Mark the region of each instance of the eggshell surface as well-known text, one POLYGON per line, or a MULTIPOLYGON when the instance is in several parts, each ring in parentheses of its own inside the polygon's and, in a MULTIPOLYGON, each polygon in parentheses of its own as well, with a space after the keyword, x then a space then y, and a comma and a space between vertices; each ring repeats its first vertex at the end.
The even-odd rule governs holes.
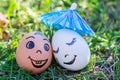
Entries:
POLYGON ((61 29, 57 31, 53 36, 52 41, 52 45, 55 58, 60 65, 65 68, 72 71, 76 71, 82 69, 87 66, 88 62, 89 64, 90 56, 90 52, 89 47, 86 41, 77 33, 71 30, 65 29, 61 29))
POLYGON ((48 68, 51 63, 52 57, 52 50, 51 45, 49 41, 42 33, 38 32, 32 32, 24 36, 22 40, 19 43, 18 47, 16 51, 16 60, 19 66, 19 67, 23 68, 23 69, 31 74, 37 74, 42 72, 48 68))

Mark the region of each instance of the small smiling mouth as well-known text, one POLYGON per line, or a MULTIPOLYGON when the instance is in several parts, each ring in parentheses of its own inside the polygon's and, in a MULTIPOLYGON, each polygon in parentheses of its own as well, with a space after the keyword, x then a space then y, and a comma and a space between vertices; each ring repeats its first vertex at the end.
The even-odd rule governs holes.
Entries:
POLYGON ((71 61, 67 62, 64 62, 64 64, 70 65, 74 63, 76 59, 77 55, 74 55, 74 57, 71 61))
POLYGON ((36 68, 41 68, 42 67, 47 63, 48 59, 42 60, 35 60, 30 57, 30 56, 28 57, 31 61, 32 65, 36 68))

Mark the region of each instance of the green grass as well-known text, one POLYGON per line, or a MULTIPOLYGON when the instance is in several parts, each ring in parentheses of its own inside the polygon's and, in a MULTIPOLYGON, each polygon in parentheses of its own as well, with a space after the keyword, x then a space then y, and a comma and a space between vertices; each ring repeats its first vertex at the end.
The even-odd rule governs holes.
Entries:
POLYGON ((0 43, 0 80, 52 80, 108 80, 112 79, 115 80, 119 80, 120 78, 120 61, 119 63, 120 55, 120 9, 120 5, 119 7, 120 2, 119 0, 113 1, 106 0, 101 1, 97 0, 89 0, 89 1, 85 3, 86 7, 83 6, 83 1, 81 0, 52 0, 35 0, 37 1, 29 0, 1 0, 0 3, 0 12, 6 15, 9 21, 9 24, 7 25, 0 26, 0 34, 1 36, 3 30, 5 30, 9 31, 9 34, 12 39, 12 41, 8 43, 3 41, 2 36, 0 38, 1 42, 0 43), (94 31, 95 32, 95 36, 91 37, 87 36, 84 36, 89 45, 91 52, 91 56, 90 61, 86 68, 83 69, 79 71, 74 72, 70 71, 67 70, 58 65, 58 64, 53 58, 53 60, 50 66, 47 70, 40 74, 35 75, 31 75, 27 73, 23 70, 19 68, 16 62, 15 56, 17 47, 20 39, 22 38, 25 33, 28 33, 34 31, 40 31, 46 35, 50 40, 51 41, 53 35, 56 30, 57 29, 50 29, 46 26, 40 22, 39 16, 42 14, 53 11, 57 11, 55 9, 59 7, 63 9, 67 9, 71 6, 69 5, 73 2, 79 3, 78 6, 77 10, 80 15, 85 19, 94 31), (111 69, 112 71, 108 70, 106 69, 111 69), (112 59, 109 58, 112 57, 112 59))

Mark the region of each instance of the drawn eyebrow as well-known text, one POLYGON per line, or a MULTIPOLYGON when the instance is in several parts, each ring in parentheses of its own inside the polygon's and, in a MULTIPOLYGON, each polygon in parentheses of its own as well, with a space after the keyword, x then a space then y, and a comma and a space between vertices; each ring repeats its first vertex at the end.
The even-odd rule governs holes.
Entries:
POLYGON ((71 42, 69 43, 65 43, 68 45, 72 45, 76 42, 76 38, 73 38, 71 42))
POLYGON ((27 39, 31 38, 35 39, 35 37, 34 36, 30 36, 25 39, 27 39))
POLYGON ((48 39, 44 38, 43 40, 48 41, 49 43, 48 39))

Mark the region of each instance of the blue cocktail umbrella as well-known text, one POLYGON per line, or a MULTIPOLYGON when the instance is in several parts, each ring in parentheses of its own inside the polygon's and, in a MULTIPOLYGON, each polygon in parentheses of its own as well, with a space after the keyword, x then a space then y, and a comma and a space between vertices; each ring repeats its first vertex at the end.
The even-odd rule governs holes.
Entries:
POLYGON ((41 15, 40 18, 41 22, 42 22, 46 25, 50 27, 54 27, 58 29, 70 29, 75 31, 79 33, 80 34, 87 34, 92 36, 93 34, 94 36, 94 33, 90 27, 82 17, 77 13, 75 9, 76 9, 77 5, 76 3, 73 3, 70 9, 68 10, 63 10, 55 12, 53 12, 41 15))

